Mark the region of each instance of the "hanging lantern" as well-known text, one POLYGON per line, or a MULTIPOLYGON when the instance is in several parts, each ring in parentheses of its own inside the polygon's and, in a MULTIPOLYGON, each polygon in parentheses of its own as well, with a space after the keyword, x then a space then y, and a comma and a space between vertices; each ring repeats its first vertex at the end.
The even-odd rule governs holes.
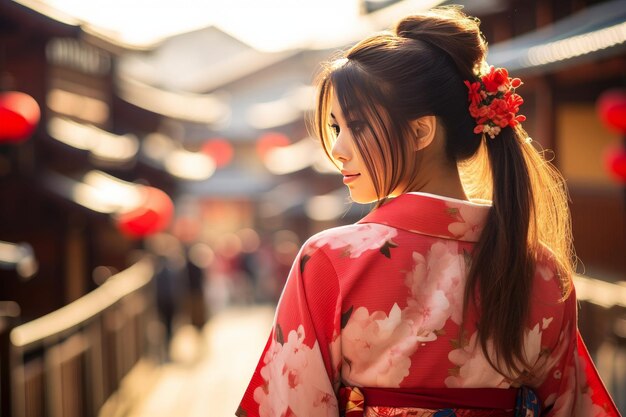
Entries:
POLYGON ((162 231, 170 225, 174 212, 174 205, 170 197, 163 191, 153 187, 143 186, 140 189, 143 195, 142 202, 139 206, 127 211, 119 213, 116 218, 117 225, 121 232, 130 237, 135 238, 141 238, 162 231))
POLYGON ((626 135, 626 90, 609 90, 601 95, 597 103, 597 107, 601 120, 610 128, 626 135))
POLYGON ((270 132, 263 135, 259 137, 257 141, 256 148, 257 152, 262 159, 264 159, 268 152, 272 149, 278 147, 282 147, 290 145, 291 142, 287 136, 281 133, 275 132, 270 132))
POLYGON ((616 148, 612 148, 607 151, 605 157, 605 164, 606 168, 616 180, 626 184, 626 148, 622 147, 618 147, 616 148))
POLYGON ((0 93, 0 143, 18 143, 29 138, 35 129, 40 119, 40 108, 36 101, 30 96, 20 92, 11 91, 0 93))
POLYGON ((223 167, 229 164, 234 156, 234 152, 233 147, 230 142, 225 139, 220 138, 216 138, 207 141, 202 147, 201 151, 205 154, 211 157, 215 162, 216 167, 219 168, 223 167))

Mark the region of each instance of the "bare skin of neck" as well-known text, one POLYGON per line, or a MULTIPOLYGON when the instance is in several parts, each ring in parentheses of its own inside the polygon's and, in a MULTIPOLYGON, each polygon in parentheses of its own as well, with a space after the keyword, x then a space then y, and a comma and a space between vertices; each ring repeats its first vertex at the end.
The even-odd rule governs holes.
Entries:
POLYGON ((468 200, 461 183, 458 172, 455 168, 454 172, 442 173, 440 177, 432 177, 425 181, 424 185, 418 190, 414 190, 416 191, 438 195, 463 200, 468 200))
POLYGON ((444 140, 441 129, 439 129, 433 141, 425 148, 420 151, 420 169, 416 176, 416 180, 411 188, 406 190, 407 192, 416 191, 438 195, 463 200, 468 200, 462 185, 456 164, 452 163, 446 158, 444 144, 444 140))

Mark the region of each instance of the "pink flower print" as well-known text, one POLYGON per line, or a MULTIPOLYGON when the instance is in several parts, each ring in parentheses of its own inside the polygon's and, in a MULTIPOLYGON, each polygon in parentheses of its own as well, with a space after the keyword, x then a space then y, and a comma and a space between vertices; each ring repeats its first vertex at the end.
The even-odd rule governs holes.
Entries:
POLYGON ((284 417, 291 415, 301 416, 306 415, 337 416, 337 404, 333 389, 327 377, 318 343, 311 348, 304 344, 304 329, 301 324, 296 331, 290 331, 286 342, 281 344, 274 339, 264 358, 264 366, 260 373, 266 383, 256 388, 254 392, 254 399, 259 405, 259 413, 261 417, 279 416, 284 417))
MULTIPOLYGON (((453 375, 447 378, 445 382, 448 387, 467 387, 490 386, 504 389, 510 385, 510 381, 492 368, 489 364, 478 342, 478 335, 476 331, 470 339, 469 343, 450 352, 448 356, 449 360, 459 367, 452 370, 453 375), (485 375, 479 375, 481 367, 485 367, 485 375)), ((535 386, 541 385, 565 352, 567 345, 563 340, 565 332, 561 334, 557 350, 551 352, 542 347, 542 330, 546 329, 552 321, 552 318, 543 318, 541 325, 537 323, 534 327, 525 331, 523 352, 525 361, 532 367, 531 372, 522 372, 526 375, 532 375, 532 380, 522 380, 518 382, 535 386)), ((488 339, 487 350, 491 358, 495 358, 492 342, 488 339)), ((514 375, 516 379, 522 375, 514 375)), ((521 363, 516 365, 521 368, 521 363)))
POLYGON ((458 244, 455 242, 448 241, 435 243, 431 248, 428 254, 428 259, 429 279, 437 281, 437 288, 443 291, 450 304, 450 317, 456 324, 460 324, 462 320, 463 298, 466 276, 466 266, 464 254, 458 254, 458 244))
POLYGON ((333 387, 335 391, 339 389, 341 368, 341 338, 335 330, 332 340, 329 345, 329 351, 331 356, 333 377, 333 387))
MULTIPOLYGON (((451 351, 448 356, 449 360, 457 367, 450 370, 451 375, 445 379, 445 385, 450 388, 477 388, 482 387, 509 388, 510 382, 502 375, 493 369, 485 357, 478 341, 478 334, 476 331, 471 337, 467 344, 451 351)), ((495 358, 494 350, 491 341, 487 341, 487 350, 491 358, 495 358)))
POLYGON ((415 265, 413 271, 407 275, 406 284, 410 287, 411 294, 407 301, 407 307, 403 312, 403 319, 411 323, 414 333, 418 336, 420 341, 434 341, 437 337, 434 331, 442 328, 449 316, 449 312, 450 304, 443 291, 437 287, 437 283, 434 279, 430 279, 427 261, 420 253, 414 251, 413 258, 415 265))
POLYGON ((542 321, 542 330, 543 330, 547 329, 550 324, 553 320, 553 317, 549 317, 551 318, 543 318, 542 321))
POLYGON ((590 387, 587 381, 587 375, 584 368, 586 365, 582 362, 577 350, 576 349, 574 356, 575 373, 577 384, 577 396, 575 408, 577 412, 577 416, 594 417, 603 417, 608 416, 606 412, 599 404, 595 404, 592 399, 592 395, 593 391, 590 387))
POLYGON ((578 413, 577 416, 594 417, 607 417, 608 415, 604 409, 599 405, 594 403, 591 397, 590 391, 588 390, 586 391, 580 391, 579 394, 576 405, 576 409, 578 413))
MULTIPOLYGON (((532 368, 528 371, 532 371, 524 374, 531 376, 532 380, 525 379, 519 382, 529 385, 537 386, 542 384, 560 358, 566 347, 566 343, 560 343, 560 348, 553 354, 548 350, 542 347, 542 330, 546 330, 553 318, 546 319, 544 318, 541 326, 538 322, 532 329, 525 331, 524 338, 524 343, 523 350, 526 363, 532 368)), ((517 363, 518 368, 522 368, 522 364, 517 363)))
POLYGON ((402 314, 399 306, 395 303, 388 315, 381 311, 376 311, 370 315, 366 307, 360 307, 354 311, 342 332, 342 346, 344 358, 342 370, 342 376, 347 383, 359 386, 374 386, 397 387, 408 374, 411 363, 410 357, 418 347, 417 338, 412 332, 411 326, 402 320, 402 314))
POLYGON ((572 417, 571 410, 574 410, 575 392, 576 389, 575 384, 575 370, 573 366, 568 366, 565 370, 565 388, 561 390, 561 394, 557 396, 556 393, 550 395, 546 400, 544 406, 548 406, 554 404, 552 411, 554 417, 572 417))
POLYGON ((436 339, 435 331, 444 327, 449 317, 456 323, 460 325, 462 317, 463 287, 465 283, 465 267, 463 256, 457 253, 458 247, 457 242, 436 242, 431 248, 425 257, 417 252, 413 253, 414 268, 406 277, 405 283, 411 290, 403 316, 405 320, 411 320, 414 330, 419 337, 421 341, 431 341, 436 339))
MULTIPOLYGON (((528 374, 532 376, 532 380, 523 382, 534 386, 543 384, 545 380, 552 372, 555 367, 560 361, 568 347, 564 339, 569 334, 570 324, 566 326, 565 330, 560 333, 557 345, 557 349, 553 351, 538 346, 541 344, 541 332, 536 331, 539 325, 538 323, 531 331, 526 333, 525 338, 525 349, 527 362, 533 365, 532 372, 528 374), (535 353, 539 350, 538 354, 535 353)), ((542 318, 542 330, 546 330, 554 318, 542 318)))
POLYGON ((447 203, 449 209, 458 209, 457 214, 460 220, 461 221, 450 223, 448 226, 448 231, 457 238, 462 240, 477 241, 480 236, 485 219, 484 216, 484 212, 475 208, 466 206, 465 205, 453 206, 447 203))
POLYGON ((358 258, 365 252, 371 250, 379 250, 387 244, 395 245, 391 240, 398 234, 397 230, 392 227, 380 224, 372 223, 360 224, 354 227, 343 229, 343 233, 337 233, 335 228, 332 233, 322 233, 312 244, 318 247, 327 245, 332 249, 343 249, 352 258, 358 258))
MULTIPOLYGON (((584 370, 580 368, 581 365, 578 359, 578 354, 574 355, 574 365, 566 368, 563 376, 566 381, 566 388, 561 390, 561 394, 557 397, 552 410, 554 417, 603 417, 608 416, 606 412, 600 405, 593 403, 591 396, 592 392, 588 386, 584 370)), ((548 401, 545 402, 549 405, 548 401)))
POLYGON ((541 263, 538 263, 536 267, 536 272, 546 281, 550 281, 552 280, 554 276, 554 272, 553 271, 550 267, 545 264, 541 263))
POLYGON ((537 361, 541 352, 541 339, 542 333, 539 324, 537 324, 529 331, 525 331, 524 340, 524 345, 523 349, 524 355, 526 362, 530 365, 534 365, 537 361))

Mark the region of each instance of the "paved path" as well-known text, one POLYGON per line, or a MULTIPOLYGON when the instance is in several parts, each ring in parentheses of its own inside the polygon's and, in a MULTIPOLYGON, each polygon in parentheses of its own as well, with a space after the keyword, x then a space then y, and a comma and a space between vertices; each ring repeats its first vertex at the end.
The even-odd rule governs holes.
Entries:
POLYGON ((145 384, 150 384, 149 393, 125 415, 129 417, 222 417, 233 416, 245 388, 261 354, 270 330, 274 312, 271 307, 251 307, 245 308, 228 309, 214 317, 205 327, 201 335, 191 327, 179 329, 172 343, 172 362, 160 367, 145 384))

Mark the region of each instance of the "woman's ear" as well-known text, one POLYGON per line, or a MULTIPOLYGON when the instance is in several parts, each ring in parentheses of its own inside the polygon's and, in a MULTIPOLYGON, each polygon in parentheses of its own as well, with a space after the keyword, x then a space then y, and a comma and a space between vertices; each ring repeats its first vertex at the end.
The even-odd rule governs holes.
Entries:
POLYGON ((415 134, 414 138, 415 142, 415 150, 418 151, 423 149, 430 145, 433 141, 435 137, 437 124, 435 116, 424 116, 419 118, 412 121, 411 124, 412 130, 415 134))

